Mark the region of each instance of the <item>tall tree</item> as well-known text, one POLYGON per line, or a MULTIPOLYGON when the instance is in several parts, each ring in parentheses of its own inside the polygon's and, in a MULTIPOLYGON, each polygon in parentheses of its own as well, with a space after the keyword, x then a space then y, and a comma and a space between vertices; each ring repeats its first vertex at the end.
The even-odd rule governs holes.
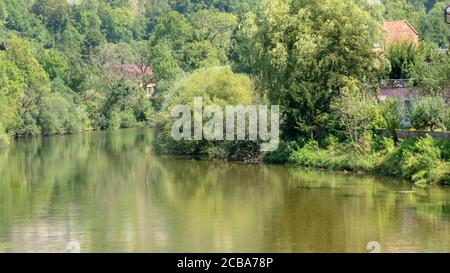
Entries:
POLYGON ((52 38, 45 27, 42 23, 28 8, 29 4, 29 0, 17 0, 13 1, 9 0, 0 0, 1 6, 3 6, 3 10, 5 27, 16 32, 22 36, 31 38, 35 39, 44 44, 51 44, 52 38))
POLYGON ((19 114, 20 108, 19 108, 21 100, 23 97, 24 91, 26 87, 26 83, 24 78, 21 72, 15 64, 8 60, 6 60, 4 54, 0 54, 0 123, 4 129, 10 133, 13 133, 17 120, 19 114))
POLYGON ((101 18, 102 22, 102 27, 105 31, 106 37, 109 42, 114 42, 116 43, 121 41, 126 42, 133 40, 133 19, 132 14, 130 9, 125 7, 115 7, 117 8, 109 7, 104 7, 101 18))
POLYGON ((201 41, 206 40, 212 43, 215 47, 220 48, 227 50, 231 47, 231 36, 234 30, 237 25, 237 20, 236 16, 230 13, 227 13, 209 10, 202 10, 197 12, 190 15, 189 18, 190 23, 193 28, 194 39, 201 41))
POLYGON ((53 34, 62 32, 69 20, 70 4, 65 0, 37 0, 33 3, 31 11, 43 22, 49 31, 53 34))
POLYGON ((161 18, 159 22, 155 27, 150 38, 150 42, 151 46, 155 46, 162 42, 170 46, 178 60, 182 58, 184 48, 187 43, 192 40, 193 30, 192 28, 184 16, 177 12, 173 11, 166 15, 161 18))
POLYGON ((443 19, 443 12, 448 4, 444 2, 440 2, 435 5, 430 11, 419 18, 417 24, 417 30, 419 31, 421 39, 434 42, 443 48, 448 48, 450 41, 450 29, 443 19))
POLYGON ((21 38, 16 37, 9 41, 5 55, 5 59, 14 64, 21 72, 25 80, 26 86, 22 96, 20 99, 20 111, 18 123, 17 133, 27 135, 34 134, 37 132, 33 129, 37 126, 34 113, 38 108, 42 97, 49 92, 49 80, 46 73, 37 60, 29 43, 21 38))
POLYGON ((268 2, 262 15, 250 17, 254 21, 247 24, 251 45, 247 46, 252 52, 252 64, 255 68, 260 88, 269 98, 272 103, 280 105, 284 119, 282 126, 285 137, 291 139, 303 136, 319 135, 323 131, 330 116, 330 104, 334 97, 340 96, 342 89, 347 87, 347 83, 356 84, 362 92, 375 91, 377 68, 375 64, 375 55, 372 49, 370 26, 376 25, 370 14, 359 7, 352 1, 324 0, 277 0, 268 2))

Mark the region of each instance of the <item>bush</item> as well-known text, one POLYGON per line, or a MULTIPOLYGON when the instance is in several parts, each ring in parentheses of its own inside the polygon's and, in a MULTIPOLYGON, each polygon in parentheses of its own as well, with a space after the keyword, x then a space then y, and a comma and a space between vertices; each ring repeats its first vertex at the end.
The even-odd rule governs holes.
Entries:
POLYGON ((444 121, 447 108, 446 102, 444 100, 441 96, 426 96, 421 98, 414 104, 411 117, 414 128, 421 129, 428 128, 432 131, 436 128, 444 125, 444 121))
POLYGON ((340 143, 339 147, 336 145, 331 145, 326 149, 321 149, 316 141, 310 141, 302 148, 293 152, 289 158, 289 163, 293 164, 297 164, 308 167, 321 168, 333 170, 360 171, 371 172, 379 159, 379 154, 364 154, 359 151, 359 147, 353 143, 340 143))
MULTIPOLYGON (((290 152, 288 159, 288 163, 310 167, 336 170, 361 171, 375 173, 379 173, 391 176, 401 177, 407 180, 413 181, 418 185, 439 184, 450 183, 450 163, 448 162, 450 141, 435 140, 429 136, 425 138, 411 139, 404 140, 396 147, 392 138, 376 137, 371 142, 373 146, 372 151, 361 151, 358 146, 352 143, 341 143, 337 144, 332 142, 326 149, 320 148, 316 141, 310 141, 303 147, 290 152)), ((281 151, 288 152, 285 146, 280 146, 281 151)), ((282 159, 285 155, 280 153, 282 159)))
POLYGON ((372 149, 377 152, 384 152, 389 153, 394 151, 395 149, 395 143, 392 137, 387 137, 377 136, 379 137, 375 137, 373 142, 372 145, 372 149))
POLYGON ((86 121, 86 115, 83 109, 73 103, 70 98, 66 98, 62 95, 58 93, 52 93, 44 97, 40 106, 40 110, 38 118, 37 118, 39 126, 43 135, 49 135, 71 133, 78 132, 84 129, 86 121))
POLYGON ((438 148, 439 148, 441 154, 441 158, 446 161, 450 161, 450 139, 442 139, 438 140, 435 140, 435 143, 438 148))
POLYGON ((352 80, 348 80, 347 85, 342 91, 341 95, 335 98, 331 104, 331 109, 338 128, 354 143, 361 141, 366 132, 372 127, 372 113, 375 114, 371 110, 368 115, 368 109, 372 109, 372 102, 364 97, 361 93, 356 82, 352 80))
POLYGON ((41 128, 38 126, 36 118, 36 113, 34 112, 28 112, 23 115, 21 119, 19 119, 18 124, 18 125, 15 132, 17 136, 22 137, 28 137, 37 136, 41 134, 41 128))
POLYGON ((171 128, 174 121, 170 114, 171 110, 176 105, 187 105, 193 114, 193 105, 194 97, 203 97, 203 107, 213 104, 217 105, 225 111, 225 105, 248 105, 253 103, 253 90, 251 81, 247 76, 233 73, 229 67, 217 67, 197 70, 193 74, 186 78, 179 80, 177 84, 170 89, 162 106, 162 116, 158 121, 156 127, 156 132, 155 147, 157 152, 181 155, 200 156, 198 157, 207 158, 235 160, 251 160, 260 158, 259 146, 257 142, 249 141, 196 140, 185 140, 175 141, 171 135, 171 128))
POLYGON ((419 58, 419 53, 417 49, 413 44, 407 43, 401 43, 399 44, 393 45, 387 48, 386 52, 386 56, 389 61, 390 67, 389 75, 388 75, 390 79, 409 79, 413 78, 414 73, 413 69, 416 64, 421 61, 419 58))
POLYGON ((438 148, 434 146, 433 139, 434 138, 429 137, 425 138, 421 138, 412 146, 407 146, 403 151, 403 158, 400 162, 400 166, 402 171, 403 177, 407 179, 412 179, 416 177, 420 174, 421 179, 426 179, 427 175, 427 171, 429 171, 437 165, 440 157, 440 152, 438 148))
POLYGON ((40 108, 41 109, 40 114, 38 119, 42 132, 42 134, 46 135, 61 134, 65 133, 64 120, 67 116, 69 112, 68 111, 69 106, 67 101, 61 96, 57 94, 53 94, 44 98, 40 108))
POLYGON ((448 164, 445 164, 441 159, 440 150, 432 137, 429 136, 425 138, 411 139, 404 140, 394 152, 388 154, 380 166, 380 171, 385 174, 403 177, 404 179, 411 180, 418 184, 427 184, 442 183, 446 182, 446 176, 449 171, 448 164))
POLYGON ((120 112, 119 117, 120 115, 120 128, 131 128, 137 125, 137 122, 133 112, 131 109, 120 112))
POLYGON ((294 141, 286 142, 282 141, 276 151, 270 152, 265 156, 265 162, 267 163, 280 164, 284 164, 289 162, 289 158, 294 151, 299 149, 299 147, 298 143, 294 141))
POLYGON ((99 127, 103 130, 108 130, 119 129, 121 124, 121 122, 120 111, 116 109, 109 111, 107 115, 102 115, 99 119, 98 123, 99 127))
POLYGON ((395 99, 390 99, 383 101, 380 105, 381 116, 382 115, 385 122, 386 128, 390 135, 394 137, 394 140, 397 141, 397 135, 396 131, 400 126, 401 121, 403 117, 404 110, 403 109, 402 104, 399 100, 395 99))

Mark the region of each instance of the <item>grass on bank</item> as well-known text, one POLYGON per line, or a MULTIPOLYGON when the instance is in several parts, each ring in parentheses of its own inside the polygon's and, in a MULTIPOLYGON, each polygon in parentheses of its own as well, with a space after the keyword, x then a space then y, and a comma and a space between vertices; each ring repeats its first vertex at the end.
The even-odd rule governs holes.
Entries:
POLYGON ((373 137, 371 136, 366 138, 364 145, 349 143, 350 142, 340 143, 334 138, 330 138, 321 145, 315 141, 310 141, 301 147, 294 142, 287 143, 283 143, 277 151, 268 155, 265 161, 273 163, 284 163, 331 170, 344 170, 356 172, 363 172, 398 177, 411 181, 418 185, 422 186, 432 184, 450 184, 450 140, 437 140, 430 137, 406 139, 395 145, 393 139, 379 136, 373 137))

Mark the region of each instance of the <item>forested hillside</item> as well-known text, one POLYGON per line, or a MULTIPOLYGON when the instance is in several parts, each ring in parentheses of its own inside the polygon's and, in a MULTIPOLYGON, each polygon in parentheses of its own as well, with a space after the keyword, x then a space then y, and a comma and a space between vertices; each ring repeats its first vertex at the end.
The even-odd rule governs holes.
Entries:
MULTIPOLYGON (((0 95, 0 129, 11 136, 28 136, 69 133, 89 128, 106 129, 144 125, 151 121, 156 102, 144 99, 144 93, 137 83, 117 76, 111 70, 118 64, 132 64, 152 67, 155 72, 151 79, 158 82, 157 93, 162 91, 178 75, 191 72, 201 67, 231 65, 235 71, 251 73, 258 69, 250 59, 254 48, 251 44, 248 24, 253 16, 271 16, 262 12, 263 0, 213 0, 209 1, 167 0, 0 0, 0 95)), ((372 15, 372 19, 379 21, 383 18, 408 19, 417 27, 423 38, 445 47, 449 37, 449 28, 445 26, 440 15, 444 2, 425 0, 403 1, 374 1, 356 0, 358 5, 372 15)), ((324 8, 332 5, 332 1, 319 1, 324 8)), ((271 13, 276 14, 279 7, 274 7, 271 13)), ((372 34, 377 33, 376 29, 372 29, 372 34)))
POLYGON ((450 128, 450 113, 444 95, 450 84, 450 64, 448 50, 450 29, 443 19, 444 1, 422 0, 270 0, 48 0, 0 0, 0 146, 18 137, 63 134, 87 130, 153 126, 158 134, 154 144, 160 152, 212 158, 258 161, 265 156, 269 162, 287 162, 309 166, 374 172, 403 177, 423 184, 448 182, 450 178, 449 142, 436 142, 430 138, 400 142, 396 135, 402 119, 410 116, 414 129, 445 130, 450 128), (178 102, 188 103, 194 95, 204 96, 205 102, 221 104, 273 104, 281 106, 281 145, 279 151, 267 155, 261 154, 257 143, 251 141, 219 143, 215 141, 175 142, 168 137, 170 128, 169 108, 178 102), (373 50, 375 44, 383 43, 381 27, 384 20, 408 20, 420 34, 420 44, 417 48, 407 44, 387 47, 382 55, 373 50), (396 99, 376 104, 381 79, 406 78, 420 91, 420 97, 409 109, 396 99), (389 131, 391 136, 386 138, 378 136, 379 129, 389 131))
MULTIPOLYGON (((128 64, 153 67, 155 72, 153 76, 160 86, 184 71, 189 72, 202 66, 230 64, 233 45, 232 37, 238 24, 238 18, 258 5, 252 1, 169 1, 151 0, 139 1, 117 0, 36 0, 0 0, 0 103, 0 122, 1 132, 13 136, 28 136, 69 133, 89 128, 108 129, 144 125, 149 122, 152 111, 151 101, 144 99, 144 92, 136 82, 114 74, 112 70, 118 64, 128 64)), ((9 138, 3 135, 3 141, 9 138)))

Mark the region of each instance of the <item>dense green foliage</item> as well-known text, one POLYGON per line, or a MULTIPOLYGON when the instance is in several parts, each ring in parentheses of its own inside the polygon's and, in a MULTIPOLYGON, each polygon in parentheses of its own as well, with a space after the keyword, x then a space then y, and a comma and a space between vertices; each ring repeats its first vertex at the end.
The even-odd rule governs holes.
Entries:
POLYGON ((450 54, 438 48, 436 44, 424 40, 417 48, 411 44, 405 43, 395 44, 388 47, 385 55, 387 59, 386 72, 386 77, 390 79, 405 79, 409 80, 408 85, 410 87, 414 85, 418 87, 422 94, 431 95, 442 95, 450 81, 450 54))
POLYGON ((443 11, 444 3, 439 2, 435 5, 429 1, 392 0, 370 5, 362 1, 293 1, 272 1, 259 16, 248 16, 239 37, 244 43, 240 53, 243 57, 244 71, 251 71, 256 77, 259 89, 272 103, 281 105, 284 116, 283 129, 285 143, 275 152, 269 154, 265 159, 270 162, 288 162, 312 167, 374 172, 397 176, 422 184, 448 182, 450 169, 447 158, 440 155, 448 146, 438 144, 430 138, 414 140, 398 140, 396 129, 400 129, 402 120, 409 118, 416 129, 445 129, 448 117, 448 106, 444 101, 445 90, 450 84, 450 54, 438 47, 448 47, 449 33, 441 15, 437 17, 437 11, 443 11), (419 48, 409 44, 398 44, 386 46, 384 54, 374 54, 371 45, 381 40, 377 28, 369 27, 379 23, 383 19, 409 20, 419 31, 422 39, 419 48), (382 79, 410 79, 409 85, 419 87, 419 99, 410 101, 407 106, 400 97, 378 102, 373 99, 378 85, 375 81, 382 79), (386 130, 392 138, 378 138, 380 129, 386 130), (306 145, 304 139, 312 139, 306 145))
POLYGON ((443 152, 448 153, 448 141, 437 141, 430 137, 404 140, 398 146, 394 146, 393 140, 389 138, 375 137, 369 143, 369 150, 363 151, 351 145, 345 145, 333 143, 324 148, 320 148, 317 142, 310 142, 302 148, 296 150, 291 153, 288 159, 288 163, 318 168, 352 171, 356 172, 361 171, 400 177, 413 181, 418 185, 450 183, 450 165, 447 158, 441 155, 443 152))
POLYGON ((179 155, 187 155, 205 158, 210 158, 234 160, 256 160, 260 155, 259 146, 256 141, 232 141, 208 140, 204 138, 201 140, 193 140, 194 125, 195 121, 194 110, 194 97, 203 97, 203 106, 206 107, 213 104, 220 107, 222 113, 222 117, 213 114, 209 118, 205 118, 205 113, 201 114, 203 118, 203 135, 208 125, 209 121, 219 118, 223 128, 215 128, 215 124, 210 126, 211 133, 218 132, 224 139, 225 121, 225 113, 227 105, 249 105, 255 103, 253 96, 253 87, 250 78, 244 75, 233 73, 229 67, 216 67, 210 68, 202 69, 185 78, 180 78, 175 85, 169 89, 170 94, 164 102, 162 116, 158 122, 157 127, 158 131, 155 142, 157 150, 160 152, 179 155), (174 140, 171 135, 172 124, 171 109, 177 105, 188 105, 191 113, 189 124, 191 123, 189 132, 190 140, 174 140))
POLYGON ((420 98, 415 104, 412 111, 411 115, 414 127, 420 129, 428 129, 432 131, 437 127, 443 127, 445 121, 447 108, 448 108, 445 102, 442 97, 438 96, 434 97, 429 96, 425 96, 420 98))
POLYGON ((387 48, 386 57, 389 61, 389 79, 410 79, 414 77, 414 67, 416 63, 421 62, 415 46, 411 44, 402 43, 397 45, 393 45, 387 48))
POLYGON ((204 104, 248 104, 256 102, 280 105, 282 137, 284 141, 277 151, 266 156, 269 161, 298 163, 309 166, 383 172, 425 183, 443 181, 448 169, 448 145, 435 142, 429 139, 404 141, 397 138, 396 133, 402 119, 409 117, 416 129, 444 130, 450 128, 450 111, 442 98, 445 90, 450 84, 450 54, 441 48, 448 47, 450 30, 441 17, 445 1, 423 0, 348 1, 338 0, 139 0, 0 0, 0 145, 6 144, 14 137, 63 134, 92 129, 109 129, 157 125, 156 145, 161 152, 203 157, 242 160, 260 157, 258 143, 208 141, 176 142, 167 137, 170 125, 168 111, 173 105, 189 102, 196 95, 203 96, 204 104), (373 51, 373 45, 381 41, 381 22, 386 19, 406 19, 418 30, 421 40, 419 48, 404 44, 387 47, 384 55, 373 51), (419 90, 422 97, 407 108, 401 101, 390 100, 379 103, 374 99, 379 89, 379 81, 384 78, 408 78, 419 90), (375 138, 380 129, 387 130, 393 139, 375 138), (156 90, 145 88, 155 82, 156 90))
POLYGON ((311 1, 282 0, 269 2, 260 16, 249 16, 245 32, 250 35, 248 48, 252 49, 248 61, 260 82, 259 88, 265 93, 273 104, 280 104, 284 118, 282 128, 285 137, 291 139, 315 135, 324 130, 330 118, 330 105, 334 98, 340 96, 344 90, 356 86, 363 95, 373 93, 377 76, 376 56, 372 49, 374 33, 378 32, 375 20, 369 13, 352 1, 311 1))
POLYGON ((173 1, 147 0, 141 1, 79 0, 75 1, 57 0, 0 0, 0 103, 1 143, 6 143, 10 137, 31 136, 70 133, 88 129, 108 129, 146 125, 154 123, 155 109, 162 100, 167 86, 183 72, 190 73, 196 69, 233 63, 231 57, 233 35, 243 14, 256 8, 261 1, 173 1), (121 71, 123 65, 142 69, 141 75, 127 75, 121 71), (153 81, 158 82, 157 94, 149 94, 142 87, 153 81), (153 67, 154 73, 151 77, 144 71, 144 67, 153 67))
POLYGON ((390 99, 383 101, 380 105, 380 111, 385 123, 385 127, 391 136, 392 136, 396 142, 398 139, 396 131, 400 127, 401 121, 404 116, 404 106, 399 99, 390 99))
POLYGON ((335 130, 341 133, 353 142, 361 141, 368 130, 374 130, 384 128, 385 123, 376 104, 373 101, 372 97, 363 96, 355 84, 352 88, 344 88, 341 95, 333 100, 331 104, 332 115, 334 119, 334 124, 331 125, 335 130))

